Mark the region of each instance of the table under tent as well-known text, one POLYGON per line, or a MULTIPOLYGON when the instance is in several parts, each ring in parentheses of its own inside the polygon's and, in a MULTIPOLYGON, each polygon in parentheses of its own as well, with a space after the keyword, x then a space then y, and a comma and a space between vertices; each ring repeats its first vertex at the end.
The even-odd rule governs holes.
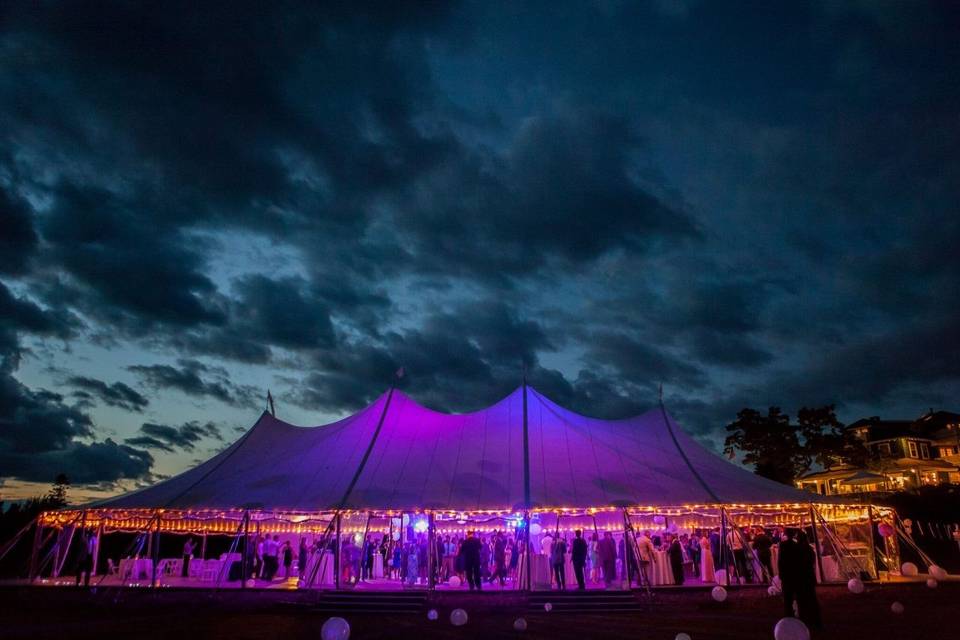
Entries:
POLYGON ((498 403, 473 413, 447 414, 424 407, 399 390, 390 389, 368 407, 338 422, 316 427, 293 426, 265 412, 249 430, 222 452, 184 473, 138 491, 82 507, 43 513, 36 531, 30 579, 48 580, 70 569, 71 548, 91 544, 99 583, 122 585, 165 585, 226 588, 275 585, 252 580, 264 539, 292 545, 294 577, 279 584, 291 588, 399 588, 401 581, 424 588, 459 588, 450 556, 449 540, 461 540, 469 533, 508 538, 511 573, 503 588, 531 590, 551 588, 550 543, 562 537, 570 542, 578 529, 592 542, 612 535, 617 547, 617 587, 673 584, 676 578, 660 567, 665 547, 644 553, 637 541, 677 536, 713 538, 716 571, 698 578, 700 582, 730 582, 744 572, 771 578, 743 535, 757 526, 770 531, 791 527, 805 529, 816 552, 818 575, 822 581, 845 581, 853 576, 876 579, 881 569, 899 567, 897 537, 877 534, 895 523, 896 515, 889 508, 811 494, 762 478, 708 451, 680 428, 661 405, 641 415, 619 420, 594 419, 566 410, 525 384, 498 403), (421 551, 417 581, 394 569, 401 550, 421 551), (199 541, 188 571, 183 570, 180 549, 187 535, 199 541), (104 558, 105 541, 117 535, 124 539, 118 558, 104 558), (375 545, 373 566, 364 561, 367 544, 375 545), (349 571, 359 555, 366 570, 349 571))

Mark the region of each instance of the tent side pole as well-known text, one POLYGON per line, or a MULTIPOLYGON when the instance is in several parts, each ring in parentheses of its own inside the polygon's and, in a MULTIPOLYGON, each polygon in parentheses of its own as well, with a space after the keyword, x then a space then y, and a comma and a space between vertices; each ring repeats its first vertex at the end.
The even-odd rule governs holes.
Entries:
POLYGON ((720 512, 721 523, 720 530, 720 565, 724 574, 724 582, 727 587, 730 583, 730 577, 727 562, 726 544, 727 540, 726 512, 724 506, 720 505, 720 512))
POLYGON ((817 565, 820 577, 820 582, 825 584, 826 580, 823 570, 822 559, 822 552, 817 531, 817 523, 813 505, 811 502, 809 508, 809 513, 811 520, 812 534, 817 565))
POLYGON ((160 552, 160 540, 161 518, 160 514, 158 512, 153 543, 152 554, 152 572, 151 587, 155 588, 157 585, 157 577, 160 552))
POLYGON ((38 577, 37 566, 41 540, 42 540, 43 530, 42 517, 42 513, 36 518, 36 525, 30 558, 28 578, 31 583, 38 577))
POLYGON ((92 564, 92 575, 96 577, 99 558, 99 554, 104 530, 104 525, 102 517, 101 518, 97 530, 94 548, 92 564))
MULTIPOLYGON (((627 587, 628 591, 632 589, 632 577, 631 565, 633 564, 630 559, 633 553, 633 549, 630 542, 631 540, 629 536, 631 528, 626 508, 622 508, 622 513, 624 521, 624 557, 625 571, 627 578, 627 587)), ((639 568, 639 558, 637 558, 637 565, 639 568)))
POLYGON ((206 557, 207 537, 207 533, 205 530, 202 535, 201 554, 201 562, 205 561, 206 557))
POLYGON ((243 536, 244 540, 243 553, 241 559, 241 589, 246 589, 246 583, 249 577, 250 568, 248 564, 249 554, 249 511, 245 511, 243 517, 243 536))
POLYGON ((871 555, 873 559, 875 578, 879 580, 880 573, 879 572, 879 562, 874 535, 875 519, 872 504, 868 506, 869 536, 871 555))
POLYGON ((335 518, 335 530, 334 553, 334 571, 335 587, 338 591, 341 586, 340 581, 341 583, 341 561, 340 557, 341 551, 341 513, 338 511, 335 518))
POLYGON ((435 572, 437 568, 436 557, 436 544, 434 520, 434 515, 432 511, 428 513, 428 588, 431 590, 435 589, 436 583, 436 579, 435 572))

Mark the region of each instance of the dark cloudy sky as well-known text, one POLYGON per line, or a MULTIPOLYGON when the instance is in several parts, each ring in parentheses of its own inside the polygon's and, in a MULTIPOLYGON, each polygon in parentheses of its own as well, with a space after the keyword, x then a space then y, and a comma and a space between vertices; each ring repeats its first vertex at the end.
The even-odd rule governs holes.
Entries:
POLYGON ((960 71, 960 14, 954 2, 606 2, 577 3, 345 3, 309 11, 300 3, 5 2, 0 12, 0 491, 7 497, 28 494, 63 470, 87 493, 122 490, 178 471, 225 445, 256 420, 270 387, 282 419, 314 425, 360 408, 382 392, 402 365, 404 390, 431 407, 465 411, 495 401, 518 384, 524 365, 534 385, 560 403, 587 414, 617 418, 651 407, 662 381, 668 407, 692 432, 714 446, 739 407, 836 403, 846 421, 865 415, 913 417, 932 407, 960 409, 960 71))

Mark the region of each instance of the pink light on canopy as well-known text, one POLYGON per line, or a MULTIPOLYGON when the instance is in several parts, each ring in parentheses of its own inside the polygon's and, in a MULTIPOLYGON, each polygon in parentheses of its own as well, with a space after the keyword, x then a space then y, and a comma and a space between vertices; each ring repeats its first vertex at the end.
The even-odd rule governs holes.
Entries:
POLYGON ((382 510, 514 510, 525 505, 525 476, 529 474, 531 507, 589 508, 611 506, 733 503, 762 504, 810 502, 810 494, 762 478, 709 452, 693 440, 660 407, 632 418, 608 421, 581 416, 559 406, 529 387, 522 387, 491 407, 472 413, 447 414, 427 409, 396 389, 386 393, 362 411, 337 422, 319 427, 296 427, 264 413, 248 432, 220 454, 192 469, 151 487, 88 506, 122 508, 303 510, 320 511, 342 508, 382 510), (524 450, 524 393, 527 401, 528 458, 524 450))

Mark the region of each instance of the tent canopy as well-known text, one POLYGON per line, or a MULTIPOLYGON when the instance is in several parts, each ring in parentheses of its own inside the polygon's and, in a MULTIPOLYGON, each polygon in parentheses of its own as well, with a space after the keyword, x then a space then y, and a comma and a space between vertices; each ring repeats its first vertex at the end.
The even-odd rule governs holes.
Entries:
POLYGON ((307 428, 291 425, 264 413, 247 433, 213 458, 177 476, 150 487, 92 505, 115 508, 220 509, 322 511, 343 508, 380 510, 419 509, 469 511, 532 508, 583 508, 632 505, 673 506, 696 504, 774 504, 811 502, 811 494, 760 477, 713 454, 694 441, 660 407, 633 418, 609 421, 584 417, 559 406, 526 385, 490 407, 473 413, 447 414, 427 409, 400 391, 390 390, 360 412, 328 425, 307 428), (524 436, 524 399, 527 431, 524 436))

